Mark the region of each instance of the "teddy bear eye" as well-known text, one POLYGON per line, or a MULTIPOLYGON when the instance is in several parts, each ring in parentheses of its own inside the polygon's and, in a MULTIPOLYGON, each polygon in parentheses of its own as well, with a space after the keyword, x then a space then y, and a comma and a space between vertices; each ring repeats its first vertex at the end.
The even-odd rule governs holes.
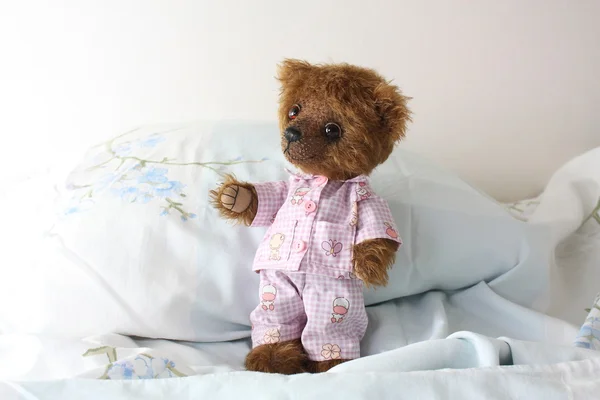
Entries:
POLYGON ((338 124, 330 122, 325 125, 324 130, 325 135, 328 140, 333 141, 338 139, 341 137, 342 131, 341 127, 338 124))
POLYGON ((292 120, 296 119, 301 109, 299 105, 297 104, 296 104, 292 106, 288 112, 288 117, 291 121, 292 120))

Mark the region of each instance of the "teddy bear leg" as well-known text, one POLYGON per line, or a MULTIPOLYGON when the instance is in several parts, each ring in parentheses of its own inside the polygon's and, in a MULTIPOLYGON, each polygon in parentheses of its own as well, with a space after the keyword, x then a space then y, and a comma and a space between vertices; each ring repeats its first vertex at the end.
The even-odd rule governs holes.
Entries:
POLYGON ((333 367, 342 363, 349 360, 337 359, 336 360, 314 361, 308 361, 308 368, 309 372, 314 373, 321 373, 327 371, 333 367))
POLYGON ((307 355, 301 343, 300 339, 296 339, 283 342, 270 344, 264 344, 253 348, 246 358, 245 363, 246 370, 269 373, 276 373, 288 375, 299 373, 307 372, 307 355))

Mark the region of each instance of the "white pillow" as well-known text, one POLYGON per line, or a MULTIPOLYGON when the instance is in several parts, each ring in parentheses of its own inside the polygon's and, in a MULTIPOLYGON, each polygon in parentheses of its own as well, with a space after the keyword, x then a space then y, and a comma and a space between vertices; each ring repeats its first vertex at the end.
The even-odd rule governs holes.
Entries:
MULTIPOLYGON (((40 260, 34 265, 23 266, 19 271, 21 279, 29 284, 18 289, 20 302, 3 299, 0 303, 0 328, 4 331, 26 331, 81 336, 105 332, 196 341, 217 341, 249 337, 249 314, 258 300, 258 275, 251 271, 253 256, 266 229, 234 226, 220 219, 208 201, 208 191, 216 186, 223 172, 233 172, 240 180, 261 181, 287 179, 286 164, 279 147, 278 131, 275 124, 221 122, 188 126, 146 127, 121 136, 91 149, 83 161, 70 175, 58 201, 60 216, 37 252, 40 260)), ((547 254, 543 248, 532 248, 531 233, 524 224, 510 217, 503 208, 455 177, 416 155, 397 149, 387 162, 372 175, 372 185, 377 194, 388 200, 404 243, 398 253, 389 286, 366 292, 366 303, 372 304, 433 289, 454 290, 492 279, 517 266, 538 265, 547 254)), ((531 300, 526 297, 515 299, 523 303, 531 300)))

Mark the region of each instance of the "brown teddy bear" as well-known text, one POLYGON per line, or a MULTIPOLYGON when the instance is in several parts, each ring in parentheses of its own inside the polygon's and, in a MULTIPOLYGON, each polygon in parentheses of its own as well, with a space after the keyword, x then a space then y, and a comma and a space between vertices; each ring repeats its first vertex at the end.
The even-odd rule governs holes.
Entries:
POLYGON ((367 176, 390 155, 396 143, 403 138, 410 115, 406 104, 408 98, 373 70, 345 64, 314 65, 298 60, 285 60, 280 67, 278 78, 282 85, 279 113, 282 149, 287 160, 301 172, 290 172, 289 181, 257 183, 240 182, 230 175, 217 190, 211 191, 211 201, 223 217, 252 226, 269 228, 255 256, 253 269, 260 274, 259 303, 251 315, 253 348, 246 358, 245 366, 248 370, 287 374, 325 371, 339 363, 360 357, 360 342, 368 325, 363 296, 363 286, 387 285, 387 271, 392 265, 401 242, 387 203, 372 191, 367 176))

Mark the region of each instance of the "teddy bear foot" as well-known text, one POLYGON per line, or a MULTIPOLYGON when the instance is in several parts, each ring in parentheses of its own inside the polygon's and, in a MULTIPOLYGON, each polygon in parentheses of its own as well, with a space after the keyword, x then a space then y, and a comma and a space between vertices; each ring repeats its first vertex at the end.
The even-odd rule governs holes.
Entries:
POLYGON ((308 361, 308 368, 311 373, 320 373, 325 372, 337 365, 349 360, 337 359, 336 360, 316 361, 308 361))
POLYGON ((299 339, 279 343, 265 344, 253 348, 246 358, 245 363, 245 368, 250 371, 270 373, 276 373, 288 375, 307 372, 307 355, 299 339))

